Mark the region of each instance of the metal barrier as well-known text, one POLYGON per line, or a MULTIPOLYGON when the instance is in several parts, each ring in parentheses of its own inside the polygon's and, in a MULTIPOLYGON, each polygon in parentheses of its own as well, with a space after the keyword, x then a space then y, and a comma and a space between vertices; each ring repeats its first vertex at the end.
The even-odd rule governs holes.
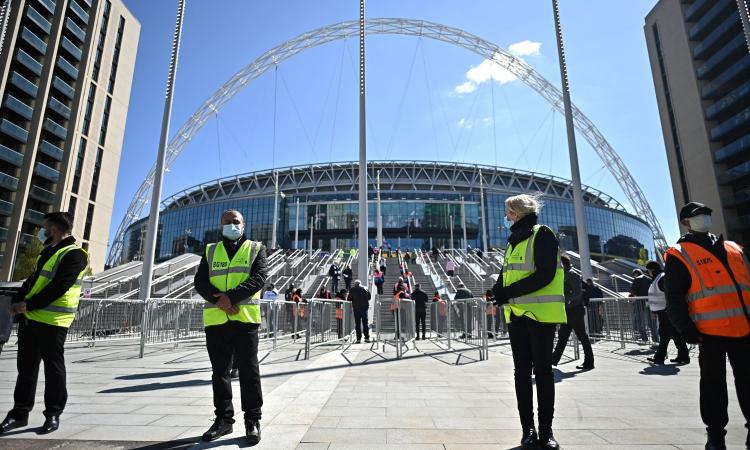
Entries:
POLYGON ((305 359, 309 359, 311 349, 316 347, 333 343, 340 345, 349 341, 353 331, 353 316, 351 302, 341 300, 313 299, 306 303, 306 318, 307 326, 305 352, 305 359))
POLYGON ((377 347, 379 343, 383 343, 383 351, 385 351, 385 345, 395 346, 397 359, 401 359, 405 353, 409 350, 408 343, 413 341, 416 337, 415 324, 415 309, 414 302, 410 299, 402 299, 398 300, 381 296, 376 296, 374 308, 375 306, 376 341, 371 345, 371 350, 377 347))
POLYGON ((488 343, 490 335, 488 327, 489 312, 500 313, 502 312, 482 298, 443 300, 430 304, 430 335, 429 339, 437 345, 458 353, 457 365, 464 351, 476 349, 479 353, 479 360, 484 360, 488 358, 488 343))
POLYGON ((652 344, 658 341, 657 323, 650 312, 647 303, 647 297, 639 297, 619 298, 613 297, 611 298, 591 299, 587 314, 587 318, 589 334, 592 338, 615 341, 619 341, 624 349, 626 343, 645 344, 652 344))

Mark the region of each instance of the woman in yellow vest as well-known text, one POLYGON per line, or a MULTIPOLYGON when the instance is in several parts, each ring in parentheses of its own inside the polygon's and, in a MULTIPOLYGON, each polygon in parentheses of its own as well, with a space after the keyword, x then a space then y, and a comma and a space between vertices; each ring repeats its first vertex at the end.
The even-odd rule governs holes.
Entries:
POLYGON ((214 423, 203 436, 203 440, 212 441, 233 431, 234 415, 230 371, 234 357, 238 362, 241 397, 247 440, 252 446, 260 441, 260 430, 261 408, 263 404, 258 356, 258 331, 261 321, 260 298, 267 276, 265 247, 261 243, 248 240, 245 236, 245 225, 243 215, 234 209, 223 212, 221 220, 222 238, 218 243, 208 244, 194 279, 195 290, 206 300, 203 317, 206 337, 206 344, 212 367, 212 382, 216 417, 214 423))
POLYGON ((564 303, 564 276, 560 262, 558 241, 551 228, 537 223, 538 215, 542 207, 537 196, 523 194, 505 199, 506 226, 510 231, 503 269, 493 290, 497 305, 503 305, 514 360, 516 397, 523 433, 520 448, 536 448, 555 449, 560 448, 552 433, 555 393, 552 365, 553 342, 557 324, 566 322, 564 303), (532 369, 537 389, 539 425, 538 435, 534 424, 533 403, 532 369))
POLYGON ((70 235, 74 217, 68 212, 55 212, 44 215, 44 225, 37 236, 46 245, 37 259, 34 273, 26 279, 21 288, 12 300, 12 315, 21 315, 18 333, 17 367, 19 371, 14 393, 14 406, 0 426, 0 434, 27 425, 29 413, 34 405, 40 358, 44 363, 45 385, 45 420, 41 432, 48 433, 59 428, 59 418, 66 404, 67 398, 64 347, 68 329, 75 318, 81 292, 81 281, 88 264, 88 254, 77 245, 75 238, 70 235))

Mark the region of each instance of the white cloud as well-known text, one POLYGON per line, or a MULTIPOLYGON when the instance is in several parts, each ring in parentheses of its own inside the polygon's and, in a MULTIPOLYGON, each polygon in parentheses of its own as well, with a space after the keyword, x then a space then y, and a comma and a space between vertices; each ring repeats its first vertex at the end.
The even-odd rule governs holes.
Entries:
POLYGON ((527 40, 526 40, 512 44, 508 47, 509 52, 517 56, 539 56, 540 54, 541 42, 534 42, 527 40))
MULTIPOLYGON (((474 92, 479 85, 488 81, 493 80, 502 84, 506 84, 517 80, 517 77, 512 73, 492 60, 486 59, 478 65, 472 67, 465 73, 466 81, 456 86, 453 91, 457 94, 466 94, 474 92)), ((517 57, 528 56, 536 56, 540 54, 541 43, 525 40, 509 45, 509 52, 517 57)), ((492 58, 496 61, 506 60, 508 58, 499 54, 495 54, 492 58)))

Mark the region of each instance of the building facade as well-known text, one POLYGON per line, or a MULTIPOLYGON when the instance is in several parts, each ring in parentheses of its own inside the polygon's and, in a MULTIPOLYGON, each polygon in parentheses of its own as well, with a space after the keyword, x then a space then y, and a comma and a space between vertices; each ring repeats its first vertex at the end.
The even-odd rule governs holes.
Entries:
POLYGON ((103 268, 132 80, 141 25, 120 0, 11 0, 6 3, 1 22, 4 28, 0 61, 0 279, 10 279, 17 255, 34 236, 46 212, 65 210, 72 212, 75 220, 73 233, 90 252, 92 268, 97 271, 103 268))
POLYGON ((660 0, 647 16, 644 28, 662 125, 676 206, 678 210, 689 201, 703 202, 714 209, 714 230, 744 244, 750 243, 750 55, 736 0, 660 0))
MULTIPOLYGON (((529 172, 485 166, 435 162, 391 161, 368 163, 368 238, 375 245, 379 173, 381 212, 384 241, 394 248, 483 248, 482 218, 486 218, 488 248, 505 248, 509 231, 503 227, 504 202, 507 197, 521 193, 540 192, 545 203, 540 219, 558 233, 563 248, 575 251, 578 247, 572 193, 569 180, 529 172)), ((240 210, 245 217, 247 236, 270 245, 274 213, 274 199, 279 202, 277 241, 282 248, 315 248, 329 249, 350 248, 357 245, 358 201, 358 162, 342 162, 290 167, 239 175, 197 185, 174 195, 163 202, 157 242, 157 260, 165 260, 187 252, 202 254, 207 243, 215 242, 219 238, 221 213, 230 208, 240 210), (274 173, 278 174, 280 195, 275 195, 274 173)), ((654 255, 653 233, 646 222, 628 213, 616 200, 595 189, 584 187, 584 197, 590 247, 595 259, 618 257, 636 260, 654 255)), ((145 218, 130 226, 126 233, 121 263, 142 258, 147 223, 145 218)))

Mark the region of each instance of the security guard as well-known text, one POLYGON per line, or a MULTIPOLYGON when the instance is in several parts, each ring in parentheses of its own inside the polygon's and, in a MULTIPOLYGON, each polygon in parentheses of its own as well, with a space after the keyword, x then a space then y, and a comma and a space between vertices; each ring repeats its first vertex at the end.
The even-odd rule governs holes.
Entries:
MULTIPOLYGON (((700 409, 702 420, 706 424, 708 436, 706 450, 725 449, 725 428, 728 423, 728 397, 726 379, 726 360, 728 356, 734 375, 739 404, 746 421, 746 427, 750 427, 750 270, 747 250, 736 243, 710 233, 712 210, 701 203, 690 202, 681 209, 679 217, 681 224, 688 228, 688 233, 682 236, 674 247, 669 248, 665 256, 665 293, 669 318, 687 343, 699 344, 700 388, 700 409)), ((745 445, 750 449, 750 433, 745 445)))
POLYGON ((216 420, 203 437, 203 441, 212 441, 233 431, 234 415, 230 373, 233 355, 238 359, 242 409, 244 413, 246 437, 250 445, 258 444, 261 437, 260 427, 262 395, 258 356, 258 331, 261 320, 260 302, 261 292, 267 278, 266 249, 261 243, 248 240, 245 236, 245 223, 242 214, 234 209, 223 212, 221 219, 222 241, 207 246, 194 281, 196 291, 207 301, 203 314, 206 337, 206 344, 212 367, 212 382, 216 420))
POLYGON ((0 434, 27 425, 29 413, 34 405, 40 358, 44 363, 45 385, 45 421, 40 432, 49 433, 58 429, 60 416, 67 402, 66 373, 64 357, 64 344, 68 330, 75 317, 81 293, 81 281, 88 265, 88 253, 78 246, 75 238, 71 236, 73 216, 66 212, 54 212, 44 215, 43 227, 39 232, 38 239, 47 244, 37 259, 35 271, 23 284, 20 290, 12 299, 11 314, 21 316, 18 331, 18 350, 17 359, 18 375, 14 393, 14 406, 0 426, 0 434))
POLYGON ((508 326, 515 371, 515 388, 520 419, 523 430, 521 448, 528 449, 536 448, 553 449, 560 448, 552 433, 555 391, 552 367, 553 342, 557 324, 566 323, 564 288, 564 274, 560 261, 558 239, 549 227, 537 224, 538 214, 542 207, 536 196, 523 194, 506 199, 506 226, 511 232, 505 254, 503 269, 493 289, 497 305, 504 304, 504 313, 508 326), (535 376, 538 402, 539 435, 534 427, 532 369, 535 376))

